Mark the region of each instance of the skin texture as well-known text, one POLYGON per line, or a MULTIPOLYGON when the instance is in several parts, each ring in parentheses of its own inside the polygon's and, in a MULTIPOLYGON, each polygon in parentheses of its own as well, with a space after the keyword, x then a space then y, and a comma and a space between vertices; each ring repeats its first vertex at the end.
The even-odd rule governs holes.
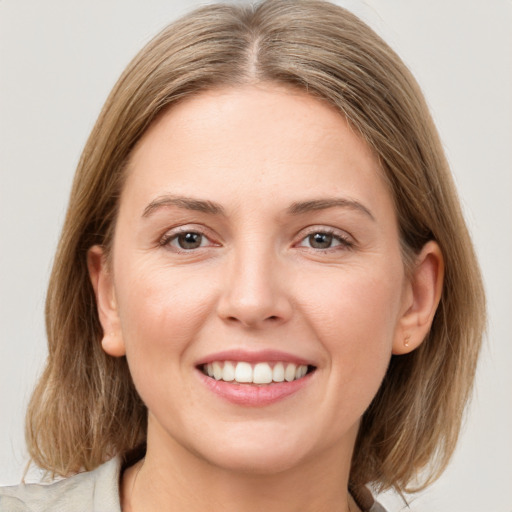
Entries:
POLYGON ((412 279, 407 279, 400 252, 398 228, 392 200, 375 156, 336 110, 304 93, 268 84, 207 91, 170 109, 150 127, 132 154, 116 227, 111 265, 107 265, 100 246, 89 251, 89 266, 105 336, 102 347, 113 357, 126 355, 137 390, 149 409, 147 458, 125 472, 123 484, 123 510, 203 510, 208 506, 226 511, 319 511, 348 510, 347 485, 351 458, 360 418, 379 388, 392 355, 414 350, 426 336, 439 299, 442 283, 442 255, 433 241, 420 252, 412 279), (216 352, 232 349, 249 351, 278 350, 309 361, 316 369, 298 392, 269 405, 257 407, 232 404, 206 387, 197 365, 216 352), (223 213, 193 209, 176 197, 214 202, 223 213), (293 208, 293 204, 341 198, 345 203, 327 208, 293 208), (181 249, 178 233, 199 233, 199 248, 181 249), (314 246, 313 233, 333 234, 332 245, 325 249, 314 246))

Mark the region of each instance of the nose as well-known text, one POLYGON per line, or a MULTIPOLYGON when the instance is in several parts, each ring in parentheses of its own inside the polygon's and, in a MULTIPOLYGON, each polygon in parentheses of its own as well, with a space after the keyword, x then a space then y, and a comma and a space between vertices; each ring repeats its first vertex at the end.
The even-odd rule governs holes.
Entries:
POLYGON ((247 250, 242 253, 234 254, 226 270, 222 293, 218 303, 218 314, 224 321, 247 328, 259 329, 284 324, 291 318, 293 309, 290 294, 290 287, 282 267, 277 258, 272 255, 272 251, 262 251, 247 250))

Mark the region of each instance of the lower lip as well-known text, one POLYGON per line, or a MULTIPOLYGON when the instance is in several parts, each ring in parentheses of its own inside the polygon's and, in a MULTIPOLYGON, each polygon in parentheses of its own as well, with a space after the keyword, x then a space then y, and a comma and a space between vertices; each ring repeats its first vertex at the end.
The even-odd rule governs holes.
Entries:
POLYGON ((220 380, 216 380, 207 376, 198 369, 198 374, 202 381, 213 393, 230 402, 237 405, 256 407, 269 405, 280 401, 296 393, 309 383, 313 373, 310 373, 300 379, 290 382, 273 383, 264 385, 246 384, 242 384, 234 382, 227 382, 220 380))

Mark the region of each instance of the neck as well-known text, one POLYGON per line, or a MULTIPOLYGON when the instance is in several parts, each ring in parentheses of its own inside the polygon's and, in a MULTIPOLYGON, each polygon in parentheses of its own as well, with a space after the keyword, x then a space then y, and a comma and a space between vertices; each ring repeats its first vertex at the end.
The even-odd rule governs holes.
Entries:
POLYGON ((355 512, 359 510, 350 497, 347 490, 351 456, 352 443, 349 450, 327 450, 293 467, 276 472, 255 472, 227 469, 212 464, 175 442, 168 442, 164 448, 159 442, 157 448, 148 434, 148 446, 146 457, 124 472, 122 484, 122 512, 143 512, 157 510, 164 512, 178 511, 197 512, 207 510, 222 510, 226 512, 254 512, 263 510, 270 512, 355 512))

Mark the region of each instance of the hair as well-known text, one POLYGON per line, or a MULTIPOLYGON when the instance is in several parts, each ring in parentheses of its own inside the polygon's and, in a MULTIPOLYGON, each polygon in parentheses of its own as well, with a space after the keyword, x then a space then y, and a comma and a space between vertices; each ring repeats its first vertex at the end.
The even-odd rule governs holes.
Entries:
POLYGON ((108 252, 111 245, 127 162, 135 145, 156 117, 182 100, 212 88, 267 82, 300 89, 333 105, 374 151, 389 183, 399 225, 405 268, 428 240, 436 240, 444 255, 445 277, 441 299, 428 336, 419 348, 407 355, 393 356, 379 391, 362 418, 351 467, 350 482, 355 486, 372 482, 380 490, 393 487, 400 492, 424 488, 442 473, 454 449, 472 386, 485 323, 485 302, 480 272, 444 152, 419 86, 397 54, 369 27, 348 11, 322 0, 269 0, 253 5, 216 4, 200 8, 168 26, 134 58, 115 85, 86 144, 77 169, 47 294, 46 317, 49 352, 47 364, 28 406, 26 437, 32 461, 46 470, 63 476, 94 468, 114 455, 124 455, 146 441, 147 411, 133 385, 125 358, 112 358, 100 347, 103 335, 87 267, 87 250, 98 243, 108 252))

